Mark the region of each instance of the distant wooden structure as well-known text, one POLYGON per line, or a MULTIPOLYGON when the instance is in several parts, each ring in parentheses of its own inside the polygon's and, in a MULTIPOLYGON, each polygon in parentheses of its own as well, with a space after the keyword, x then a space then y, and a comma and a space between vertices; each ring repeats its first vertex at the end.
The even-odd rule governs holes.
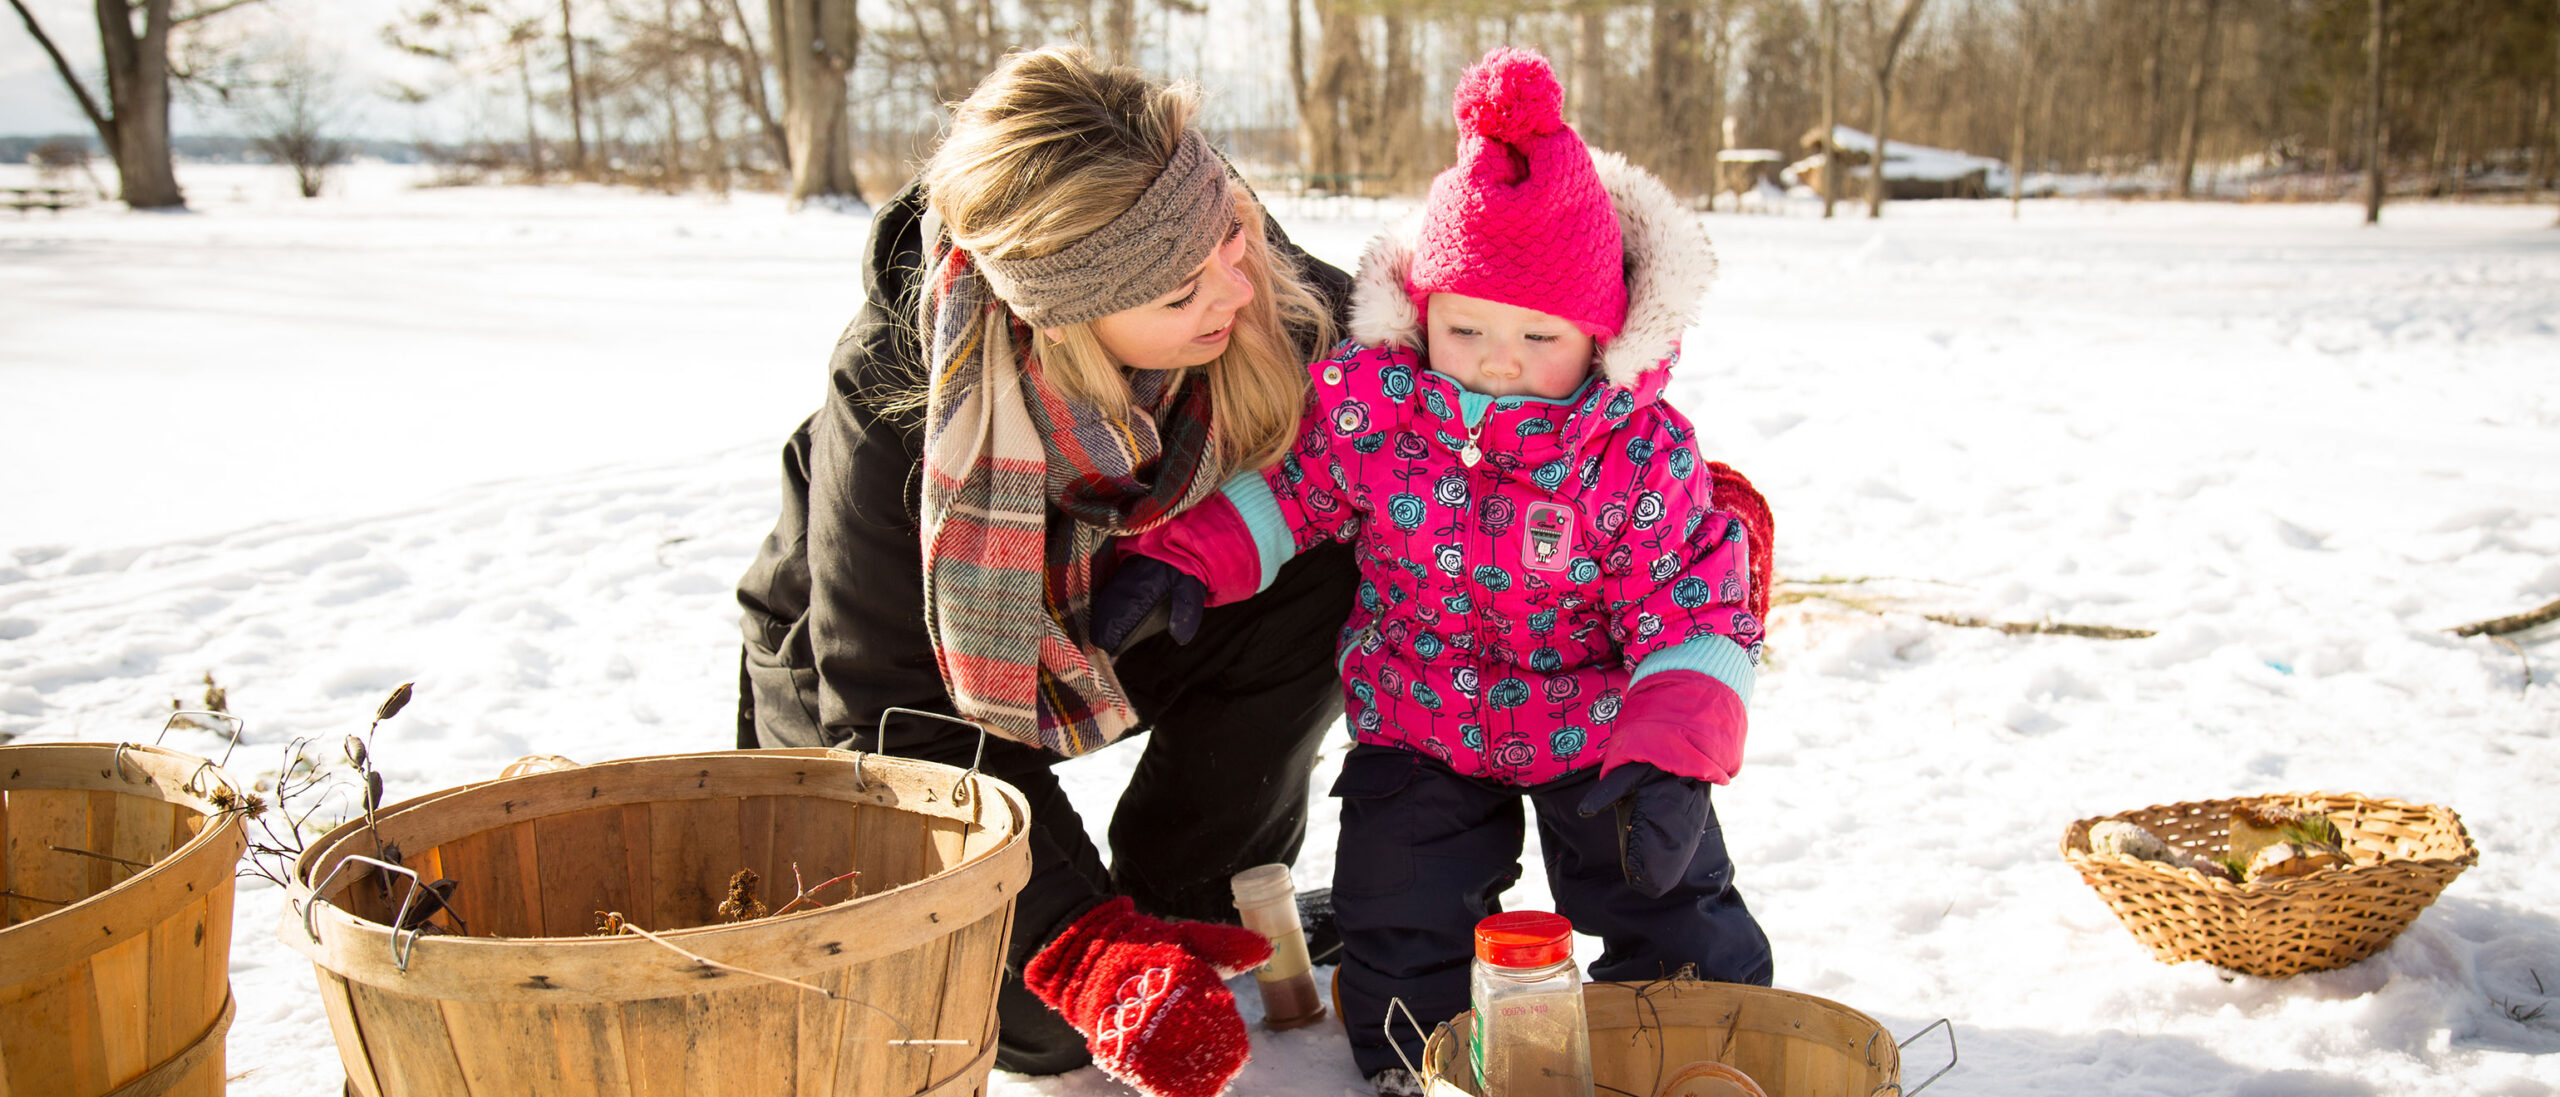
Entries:
POLYGON ((1747 193, 1764 184, 1781 185, 1780 175, 1784 168, 1784 156, 1776 149, 1726 148, 1718 152, 1718 193, 1747 193))
MULTIPOLYGON (((1896 141, 1888 146, 1885 171, 1888 199, 1951 198, 1984 198, 1996 193, 1989 176, 1996 161, 1959 152, 1896 141)), ((1845 126, 1838 127, 1839 141, 1828 141, 1819 126, 1807 132, 1800 142, 1807 156, 1785 170, 1798 182, 1819 192, 1823 188, 1822 175, 1836 163, 1842 172, 1835 195, 1843 200, 1862 200, 1867 197, 1875 144, 1870 136, 1845 126)))

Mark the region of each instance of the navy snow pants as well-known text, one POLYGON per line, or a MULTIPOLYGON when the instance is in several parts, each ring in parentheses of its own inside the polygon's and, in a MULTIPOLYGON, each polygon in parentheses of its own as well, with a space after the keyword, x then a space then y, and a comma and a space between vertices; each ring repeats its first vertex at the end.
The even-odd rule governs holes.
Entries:
MULTIPOLYGON (((1602 937, 1605 949, 1586 974, 1593 981, 1641 981, 1664 977, 1690 964, 1700 979, 1767 986, 1773 980, 1770 944, 1732 883, 1733 870, 1711 808, 1695 858, 1681 883, 1659 899, 1646 899, 1624 883, 1614 811, 1583 818, 1575 809, 1597 778, 1597 766, 1529 790, 1460 775, 1434 759, 1401 749, 1362 744, 1352 750, 1332 790, 1342 810, 1333 897, 1343 944, 1339 993, 1356 1063, 1364 1077, 1403 1064, 1383 1028, 1391 999, 1401 998, 1424 1032, 1468 1009, 1474 924, 1500 909, 1498 895, 1518 880, 1525 832, 1523 797, 1534 807, 1550 886, 1559 910, 1579 932, 1602 937)), ((1395 1042, 1419 1066, 1422 1039, 1397 1016, 1395 1042)))

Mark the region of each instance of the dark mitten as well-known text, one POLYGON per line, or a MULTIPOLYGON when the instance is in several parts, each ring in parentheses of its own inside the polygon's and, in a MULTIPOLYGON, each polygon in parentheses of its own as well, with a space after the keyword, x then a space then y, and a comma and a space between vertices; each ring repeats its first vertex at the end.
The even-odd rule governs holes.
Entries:
POLYGON ((1579 813, 1587 817, 1614 807, 1617 817, 1622 869, 1629 885, 1644 896, 1658 899, 1684 877, 1701 838, 1710 808, 1708 783, 1672 774, 1643 762, 1628 762, 1606 772, 1578 806, 1579 813))
POLYGON ((1268 961, 1270 941, 1251 930, 1203 923, 1169 922, 1136 912, 1130 899, 1118 896, 1077 919, 1023 968, 1024 985, 1084 1035, 1096 1063, 1112 1076, 1154 1097, 1215 1097, 1237 1076, 1249 1058, 1249 1039, 1233 997, 1221 980, 1268 961))
POLYGON ((1188 643, 1197 635, 1206 598, 1205 583, 1172 564, 1151 556, 1131 554, 1121 557, 1110 579, 1094 594, 1091 613, 1093 639, 1102 651, 1117 653, 1160 606, 1167 613, 1167 628, 1177 643, 1188 643))

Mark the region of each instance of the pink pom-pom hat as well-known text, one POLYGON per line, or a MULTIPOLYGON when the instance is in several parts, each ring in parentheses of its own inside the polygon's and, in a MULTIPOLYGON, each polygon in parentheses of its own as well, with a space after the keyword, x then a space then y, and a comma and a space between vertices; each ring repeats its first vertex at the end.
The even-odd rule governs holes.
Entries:
POLYGON ((1418 314, 1427 315, 1427 298, 1436 292, 1479 298, 1562 317, 1604 343, 1624 324, 1627 304, 1620 227, 1588 149, 1563 119, 1562 90, 1547 60, 1533 51, 1498 46, 1462 75, 1453 100, 1460 133, 1457 162, 1434 179, 1406 286, 1418 314))

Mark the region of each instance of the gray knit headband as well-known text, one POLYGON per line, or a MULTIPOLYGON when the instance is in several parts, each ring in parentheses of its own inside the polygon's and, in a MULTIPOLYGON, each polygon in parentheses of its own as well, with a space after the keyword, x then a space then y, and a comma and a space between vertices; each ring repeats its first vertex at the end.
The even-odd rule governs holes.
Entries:
POLYGON ((1227 238, 1235 214, 1225 163, 1196 131, 1186 131, 1166 167, 1135 203, 1109 223, 1061 251, 1035 260, 1000 260, 972 254, 992 289, 1026 324, 1040 328, 1079 324, 1147 303, 1189 280, 1215 247, 1227 238))

